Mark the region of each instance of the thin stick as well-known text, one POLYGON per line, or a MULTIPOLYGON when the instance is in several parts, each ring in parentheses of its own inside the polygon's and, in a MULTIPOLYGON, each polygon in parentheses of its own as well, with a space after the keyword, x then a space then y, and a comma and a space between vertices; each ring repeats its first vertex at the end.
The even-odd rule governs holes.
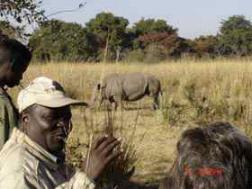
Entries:
POLYGON ((89 141, 89 147, 87 157, 87 161, 85 169, 85 172, 89 171, 88 170, 90 160, 90 156, 92 147, 93 139, 93 132, 90 136, 89 141))

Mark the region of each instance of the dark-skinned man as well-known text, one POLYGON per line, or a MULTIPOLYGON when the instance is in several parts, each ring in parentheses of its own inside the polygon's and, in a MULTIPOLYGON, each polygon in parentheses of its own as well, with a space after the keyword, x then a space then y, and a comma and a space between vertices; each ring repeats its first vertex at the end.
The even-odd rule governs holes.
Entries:
POLYGON ((13 128, 18 126, 18 112, 13 104, 11 99, 7 92, 7 89, 18 85, 21 79, 23 74, 27 68, 31 59, 31 54, 27 47, 22 44, 18 41, 14 39, 11 39, 4 35, 0 35, 0 150, 4 144, 8 139, 13 128))
POLYGON ((70 105, 79 104, 85 105, 85 103, 72 99, 66 96, 61 85, 55 81, 45 77, 39 77, 32 81, 28 87, 24 89, 19 93, 17 102, 20 114, 20 129, 14 129, 12 134, 0 153, 0 188, 9 189, 91 189, 95 188, 95 183, 106 167, 110 162, 119 156, 120 152, 114 152, 114 148, 118 146, 120 142, 116 138, 104 136, 98 139, 92 146, 89 158, 89 163, 85 173, 74 169, 65 164, 65 158, 64 149, 66 140, 72 128, 71 121, 71 112, 70 105))

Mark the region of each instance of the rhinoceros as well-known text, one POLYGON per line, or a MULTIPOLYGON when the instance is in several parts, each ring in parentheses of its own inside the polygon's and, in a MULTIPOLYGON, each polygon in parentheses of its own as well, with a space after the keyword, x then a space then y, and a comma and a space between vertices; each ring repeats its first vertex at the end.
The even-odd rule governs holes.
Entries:
POLYGON ((120 74, 114 73, 104 77, 104 79, 96 85, 93 91, 92 99, 91 100, 91 104, 94 105, 98 96, 99 100, 99 105, 100 107, 104 100, 110 101, 110 104, 115 103, 115 109, 117 109, 118 103, 122 105, 122 101, 135 101, 147 96, 153 97, 153 109, 160 108, 160 96, 162 95, 161 86, 160 80, 155 77, 154 75, 141 73, 132 73, 120 74))

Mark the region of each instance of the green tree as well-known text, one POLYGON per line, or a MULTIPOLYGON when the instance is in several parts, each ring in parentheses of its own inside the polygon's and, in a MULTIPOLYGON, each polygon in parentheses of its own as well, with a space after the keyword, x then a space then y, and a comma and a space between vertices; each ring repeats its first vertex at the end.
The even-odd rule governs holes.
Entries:
POLYGON ((139 45, 140 48, 136 48, 138 49, 142 49, 142 51, 135 51, 136 49, 133 51, 136 52, 144 52, 144 56, 143 60, 147 62, 156 62, 164 60, 168 58, 178 58, 185 53, 189 53, 191 51, 191 47, 186 39, 179 37, 177 33, 159 32, 161 33, 150 33, 139 36, 136 40, 136 41, 139 45))
POLYGON ((236 16, 232 16, 222 22, 222 25, 220 29, 221 34, 224 34, 229 33, 235 30, 239 29, 248 30, 246 29, 250 30, 252 29, 251 22, 244 17, 245 16, 239 15, 234 15, 236 16))
POLYGON ((193 47, 198 56, 203 57, 210 57, 208 56, 214 57, 216 54, 216 49, 218 45, 218 38, 215 36, 210 35, 208 36, 201 36, 193 40, 193 47))
POLYGON ((5 22, 1 22, 1 27, 6 26, 8 27, 6 29, 2 29, 2 33, 4 33, 11 37, 18 38, 16 39, 27 41, 27 37, 31 36, 30 35, 30 34, 25 33, 25 28, 28 24, 35 23, 39 23, 45 20, 44 12, 45 11, 40 8, 42 1, 38 0, 0 0, 0 19, 5 22), (11 32, 11 33, 4 32, 7 31, 7 30, 11 32), (15 27, 13 26, 11 25, 15 25, 15 27))
POLYGON ((23 32, 23 28, 19 27, 16 27, 12 26, 9 22, 5 21, 0 21, 0 35, 7 35, 12 38, 20 38, 23 32))
POLYGON ((39 29, 34 32, 29 41, 29 45, 33 50, 34 58, 42 61, 55 60, 83 61, 92 60, 96 59, 97 53, 97 42, 95 36, 92 34, 87 32, 83 27, 78 24, 72 23, 67 23, 62 21, 56 20, 52 20, 41 23, 39 29))
POLYGON ((242 56, 250 54, 252 51, 252 23, 243 16, 239 15, 238 16, 234 16, 230 17, 226 20, 223 21, 220 30, 219 38, 218 51, 221 55, 235 55, 242 56))
POLYGON ((159 60, 163 60, 167 58, 174 57, 179 57, 189 48, 187 44, 185 39, 179 37, 177 33, 177 29, 167 24, 165 20, 146 19, 142 19, 133 26, 132 30, 135 34, 135 39, 133 43, 133 49, 140 49, 144 50, 146 56, 145 58, 147 62, 154 62, 154 60, 158 61, 159 60))
POLYGON ((146 19, 142 18, 139 22, 135 23, 132 29, 136 35, 137 36, 138 36, 151 33, 165 33, 163 32, 170 33, 176 33, 177 29, 173 28, 172 26, 168 25, 166 21, 161 19, 156 20, 154 19, 146 19))
POLYGON ((44 20, 44 11, 39 8, 41 7, 39 7, 42 2, 43 1, 29 0, 1 0, 0 3, 0 16, 5 19, 8 20, 9 18, 13 18, 19 23, 23 22, 24 21, 28 21, 28 23, 34 22, 39 22, 43 20, 44 20))
MULTIPOLYGON (((170 40, 166 40, 171 37, 169 36, 177 35, 177 29, 176 29, 169 25, 167 23, 165 20, 157 19, 159 20, 151 19, 146 19, 142 18, 141 20, 135 23, 130 32, 134 33, 135 40, 134 38, 133 42, 133 49, 139 49, 139 48, 143 49, 147 47, 148 45, 155 46, 155 44, 159 43, 159 44, 163 42, 164 40, 168 41, 170 40)), ((160 45, 164 46, 163 44, 160 45)))
POLYGON ((86 25, 88 32, 95 34, 99 40, 99 48, 103 55, 103 59, 105 62, 109 56, 110 61, 111 60, 119 60, 120 58, 120 54, 124 47, 127 42, 127 36, 126 29, 128 24, 128 20, 122 17, 118 17, 113 15, 112 13, 107 13, 104 12, 97 14, 95 18, 91 19, 86 25))

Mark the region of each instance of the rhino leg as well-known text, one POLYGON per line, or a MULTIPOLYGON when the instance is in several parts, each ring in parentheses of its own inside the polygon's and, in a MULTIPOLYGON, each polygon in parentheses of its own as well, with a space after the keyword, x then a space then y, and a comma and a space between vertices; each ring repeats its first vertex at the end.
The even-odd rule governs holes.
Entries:
POLYGON ((155 95, 153 102, 153 109, 155 110, 159 109, 160 106, 159 97, 156 97, 155 95))
POLYGON ((109 100, 105 99, 104 102, 106 110, 111 110, 113 105, 113 103, 109 100))
POLYGON ((153 108, 154 110, 159 109, 160 109, 160 100, 162 93, 161 92, 157 92, 159 93, 153 96, 153 108))
POLYGON ((116 107, 115 111, 119 106, 120 108, 121 111, 125 109, 124 107, 124 103, 123 102, 125 101, 122 100, 120 100, 116 102, 116 107))
POLYGON ((116 111, 119 106, 120 106, 122 110, 123 106, 123 103, 122 98, 117 96, 113 96, 113 98, 114 110, 116 111))
POLYGON ((118 102, 115 101, 113 104, 114 104, 114 110, 116 111, 118 107, 118 102))

